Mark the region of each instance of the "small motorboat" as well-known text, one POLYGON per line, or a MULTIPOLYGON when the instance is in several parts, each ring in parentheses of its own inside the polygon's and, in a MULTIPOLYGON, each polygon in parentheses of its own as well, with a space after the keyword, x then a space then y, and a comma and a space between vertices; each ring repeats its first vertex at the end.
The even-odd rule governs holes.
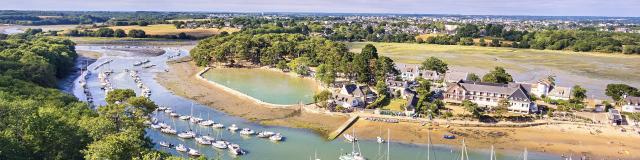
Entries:
POLYGON ((173 134, 173 135, 177 134, 177 130, 173 129, 169 127, 170 128, 167 128, 161 129, 161 132, 167 134, 173 134))
POLYGON ((224 125, 220 123, 216 123, 211 126, 213 128, 224 128, 224 125))
POLYGON ((359 152, 351 152, 353 153, 345 154, 342 155, 337 159, 342 160, 366 160, 366 158, 362 156, 359 152))
POLYGON ((159 129, 163 127, 158 124, 151 124, 150 127, 154 129, 159 129))
POLYGON ((196 137, 195 139, 198 144, 205 145, 211 145, 211 141, 201 137, 196 137))
POLYGON ((377 143, 385 143, 385 140, 383 138, 379 137, 377 137, 377 141, 376 139, 377 143))
POLYGON ((168 108, 163 111, 166 113, 174 113, 172 109, 168 108))
POLYGON ((276 134, 274 132, 266 131, 261 131, 263 132, 259 132, 257 135, 257 137, 262 138, 268 138, 276 134))
POLYGON ((169 147, 172 145, 167 142, 163 141, 162 141, 158 143, 160 144, 159 145, 163 147, 169 147))
POLYGON ((231 144, 229 145, 228 146, 229 152, 234 155, 243 155, 244 153, 244 152, 240 147, 238 144, 231 144))
POLYGON ((190 122, 192 123, 196 123, 196 124, 204 120, 202 118, 192 117, 191 116, 190 122))
POLYGON ((344 134, 343 136, 345 139, 346 140, 350 142, 354 142, 357 141, 357 138, 349 134, 344 134))
POLYGON ((173 117, 179 117, 179 114, 175 113, 170 113, 170 116, 173 117))
POLYGON ((191 131, 186 131, 188 132, 179 133, 177 136, 184 139, 188 139, 193 138, 195 137, 195 133, 191 131))
POLYGON ((243 128, 239 133, 243 135, 251 135, 255 134, 255 131, 252 130, 248 128, 243 128))
POLYGON ((212 120, 204 120, 206 121, 202 121, 198 123, 199 125, 204 126, 212 126, 215 122, 212 120))
POLYGON ((199 151, 192 148, 189 148, 189 150, 188 154, 191 156, 200 156, 201 155, 199 151))
POLYGON ((444 135, 443 138, 446 139, 454 139, 457 137, 454 135, 444 135))
POLYGON ((158 125, 162 128, 170 128, 171 126, 165 123, 158 123, 158 125))
POLYGON ((233 124, 229 127, 227 128, 231 131, 237 131, 239 128, 234 124, 233 124))
POLYGON ((277 134, 270 136, 269 139, 273 141, 282 141, 283 137, 280 133, 277 133, 277 134))
POLYGON ((213 142, 214 140, 215 142, 215 138, 214 138, 206 135, 201 137, 206 140, 213 142))
POLYGON ((184 116, 180 116, 179 119, 183 120, 187 120, 191 119, 191 116, 185 115, 184 116))
POLYGON ((189 149, 182 144, 178 144, 180 145, 176 146, 176 150, 180 152, 187 152, 188 150, 189 149))
POLYGON ((228 142, 224 141, 215 141, 213 144, 212 142, 212 146, 219 149, 226 149, 228 146, 228 142))

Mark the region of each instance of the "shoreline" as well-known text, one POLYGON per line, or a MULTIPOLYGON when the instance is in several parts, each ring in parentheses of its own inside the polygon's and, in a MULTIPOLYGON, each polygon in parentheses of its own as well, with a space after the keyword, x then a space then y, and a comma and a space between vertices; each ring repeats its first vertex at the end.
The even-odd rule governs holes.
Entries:
POLYGON ((221 88, 225 91, 251 100, 259 104, 261 104, 268 107, 279 108, 290 107, 294 107, 299 105, 301 104, 276 104, 265 102, 263 101, 248 95, 241 92, 212 81, 208 80, 202 76, 205 73, 211 69, 213 68, 209 67, 206 67, 201 71, 197 73, 196 73, 195 77, 199 80, 209 83, 215 87, 221 88))
MULTIPOLYGON (((630 159, 640 158, 640 146, 633 146, 640 140, 638 136, 630 136, 620 133, 614 128, 597 128, 604 131, 595 135, 588 133, 592 127, 586 126, 567 124, 541 125, 537 126, 516 128, 506 127, 476 127, 470 126, 466 127, 454 126, 426 126, 413 122, 387 123, 370 121, 362 119, 353 124, 357 135, 363 139, 375 139, 383 129, 390 129, 392 137, 391 141, 396 142, 423 145, 427 142, 427 134, 431 131, 432 143, 439 145, 459 146, 462 137, 468 140, 467 145, 474 149, 486 149, 493 145, 500 151, 517 151, 526 148, 533 152, 537 152, 578 157, 583 155, 593 158, 600 158, 615 159, 619 158, 630 159), (460 138, 455 140, 446 140, 439 137, 453 132, 461 134, 460 138)), ((193 77, 203 69, 190 62, 169 63, 169 72, 159 74, 156 78, 163 86, 180 96, 194 100, 231 115, 240 117, 266 125, 272 125, 299 128, 307 128, 315 131, 321 135, 327 135, 348 119, 347 114, 316 112, 310 111, 306 106, 305 110, 294 108, 274 108, 255 102, 248 98, 230 93, 221 88, 193 77), (194 87, 192 86, 211 86, 209 87, 194 87)))
POLYGON ((155 78, 161 85, 169 90, 174 94, 183 97, 194 100, 204 105, 211 107, 227 114, 243 118, 261 124, 275 126, 282 126, 296 128, 305 128, 310 129, 321 135, 325 135, 334 130, 341 124, 349 118, 338 114, 329 115, 321 113, 316 113, 304 111, 302 107, 276 107, 255 101, 245 96, 232 93, 217 85, 210 83, 210 81, 197 78, 199 74, 203 71, 204 67, 198 67, 191 61, 176 60, 168 63, 169 67, 168 72, 159 73, 155 78), (206 87, 192 87, 194 86, 208 86, 206 87))

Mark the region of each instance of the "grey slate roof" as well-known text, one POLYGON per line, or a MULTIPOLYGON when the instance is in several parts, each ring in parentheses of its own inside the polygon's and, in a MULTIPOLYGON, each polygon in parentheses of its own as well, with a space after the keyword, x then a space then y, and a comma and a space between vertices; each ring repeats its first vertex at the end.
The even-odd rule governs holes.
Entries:
POLYGON ((513 83, 509 84, 492 83, 488 83, 468 81, 464 81, 460 83, 457 83, 467 91, 472 92, 478 92, 502 94, 506 95, 510 99, 522 101, 530 101, 530 98, 528 94, 528 91, 524 89, 524 87, 520 84, 513 83))

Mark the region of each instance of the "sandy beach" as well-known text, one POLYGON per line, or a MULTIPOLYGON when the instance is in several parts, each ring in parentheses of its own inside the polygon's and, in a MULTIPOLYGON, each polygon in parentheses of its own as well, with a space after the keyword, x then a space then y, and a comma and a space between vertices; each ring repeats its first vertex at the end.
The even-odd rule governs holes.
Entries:
MULTIPOLYGON (((466 140, 467 145, 472 148, 488 148, 493 144, 498 150, 522 151, 526 148, 530 151, 550 153, 578 158, 584 155, 591 158, 604 159, 640 159, 640 136, 632 131, 622 132, 613 127, 598 127, 601 133, 595 133, 593 127, 588 127, 568 124, 556 125, 545 125, 532 127, 518 128, 486 127, 468 127, 424 126, 418 123, 410 123, 406 122, 392 123, 374 122, 361 119, 354 124, 357 136, 367 139, 373 139, 378 136, 386 137, 387 128, 391 130, 391 140, 396 142, 422 144, 427 142, 429 130, 431 129, 432 143, 459 146, 462 138, 466 140), (458 138, 454 140, 446 140, 441 137, 452 132, 458 133, 458 138)), ((229 114, 251 120, 263 124, 312 129, 323 135, 331 132, 347 120, 347 116, 337 114, 331 115, 320 113, 310 113, 301 111, 300 107, 281 108, 268 106, 255 102, 248 98, 230 93, 195 76, 203 67, 197 67, 190 61, 171 62, 169 72, 159 74, 156 78, 163 86, 180 96, 192 99, 229 114)))

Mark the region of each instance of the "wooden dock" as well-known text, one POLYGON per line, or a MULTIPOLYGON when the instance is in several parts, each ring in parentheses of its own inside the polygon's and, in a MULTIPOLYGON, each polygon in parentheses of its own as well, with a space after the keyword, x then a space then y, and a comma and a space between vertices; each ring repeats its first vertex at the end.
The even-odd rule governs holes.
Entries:
POLYGON ((358 115, 354 115, 356 116, 353 116, 343 124, 340 127, 330 134, 329 134, 328 138, 329 140, 333 140, 339 136, 353 124, 358 120, 359 116, 358 115))

